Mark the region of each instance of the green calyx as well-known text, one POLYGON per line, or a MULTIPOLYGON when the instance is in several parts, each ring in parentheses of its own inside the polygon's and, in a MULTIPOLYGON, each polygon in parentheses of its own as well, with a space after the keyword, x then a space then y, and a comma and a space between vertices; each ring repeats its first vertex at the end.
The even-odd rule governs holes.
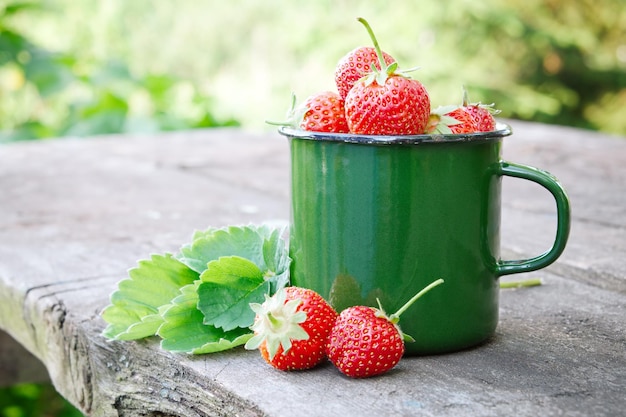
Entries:
POLYGON ((462 123, 448 114, 458 109, 459 106, 450 105, 446 106, 440 106, 430 112, 426 133, 430 134, 453 134, 451 127, 462 123))
POLYGON ((292 92, 291 97, 291 103, 286 115, 286 120, 282 121, 274 121, 266 120, 265 123, 275 126, 283 126, 295 128, 298 128, 300 124, 303 120, 305 115, 309 109, 304 105, 297 106, 297 99, 295 93, 292 92))
POLYGON ((371 65, 371 72, 364 77, 365 84, 369 85, 375 82, 380 86, 384 86, 387 79, 392 76, 400 76, 407 77, 408 72, 414 71, 418 67, 400 71, 398 69, 398 65, 395 61, 388 65, 386 64, 383 53, 371 27, 367 21, 363 18, 360 17, 356 19, 364 25, 373 43, 379 62, 381 70, 378 70, 374 64, 371 65))
POLYGON ((396 326, 398 332, 402 335, 405 342, 411 342, 415 340, 409 335, 402 332, 398 325, 399 320, 401 315, 409 308, 420 298, 428 292, 437 286, 444 283, 444 280, 440 278, 434 281, 430 284, 425 287, 416 294, 393 314, 387 315, 383 309, 378 298, 377 301, 379 307, 376 311, 376 316, 386 319, 396 326))
POLYGON ((251 350, 259 348, 264 341, 266 344, 270 360, 277 354, 279 347, 283 347, 283 354, 287 353, 292 346, 292 341, 301 340, 306 340, 310 337, 300 324, 307 320, 307 316, 305 312, 297 310, 302 302, 300 299, 286 300, 286 292, 283 288, 278 291, 271 297, 265 294, 265 300, 263 304, 255 303, 251 303, 250 307, 256 314, 255 323, 249 328, 254 331, 255 335, 246 342, 245 348, 251 350))
POLYGON ((487 104, 483 104, 479 102, 475 103, 470 103, 469 95, 466 87, 463 85, 463 96, 462 107, 476 106, 486 110, 492 115, 497 115, 501 111, 495 108, 495 103, 487 104))
POLYGON ((463 95, 462 106, 465 107, 469 106, 470 105, 469 96, 467 89, 463 85, 463 95))

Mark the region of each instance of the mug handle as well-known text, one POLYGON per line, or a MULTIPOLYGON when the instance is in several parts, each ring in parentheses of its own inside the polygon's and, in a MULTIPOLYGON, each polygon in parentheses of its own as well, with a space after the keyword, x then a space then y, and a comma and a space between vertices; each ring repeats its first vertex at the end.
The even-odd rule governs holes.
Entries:
POLYGON ((494 274, 498 276, 534 271, 546 267, 555 261, 562 253, 565 248, 568 239, 570 228, 570 206, 568 197, 565 191, 557 179, 551 174, 533 167, 503 161, 496 165, 495 174, 499 176, 506 176, 526 179, 534 182, 544 187, 552 194, 556 202, 557 220, 557 227, 555 239, 551 249, 540 255, 532 258, 519 260, 502 260, 496 261, 494 274))

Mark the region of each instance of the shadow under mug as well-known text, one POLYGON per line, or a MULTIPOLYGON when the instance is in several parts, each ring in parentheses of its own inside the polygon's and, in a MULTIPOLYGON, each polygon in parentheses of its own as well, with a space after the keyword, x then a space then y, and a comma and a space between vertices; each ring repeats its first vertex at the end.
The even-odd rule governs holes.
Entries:
POLYGON ((292 259, 291 284, 310 288, 320 293, 339 311, 351 305, 377 305, 377 297, 388 313, 393 313, 421 289, 439 277, 446 281, 430 291, 403 313, 399 323, 403 331, 416 339, 406 345, 406 355, 434 354, 459 350, 479 344, 494 334, 498 320, 499 276, 531 271, 545 267, 555 261, 565 248, 570 229, 570 211, 568 197, 556 178, 542 170, 501 160, 502 138, 513 133, 508 125, 498 124, 497 131, 464 135, 368 136, 308 132, 284 127, 278 131, 288 138, 290 144, 292 197, 289 248, 292 259), (556 238, 550 250, 534 258, 518 260, 500 260, 501 181, 502 175, 530 180, 546 188, 556 200, 557 222, 556 238))

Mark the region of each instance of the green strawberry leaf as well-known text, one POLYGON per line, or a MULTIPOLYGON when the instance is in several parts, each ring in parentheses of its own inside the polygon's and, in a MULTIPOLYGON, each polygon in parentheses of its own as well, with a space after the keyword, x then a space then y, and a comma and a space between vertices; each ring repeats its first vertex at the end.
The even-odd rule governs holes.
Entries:
POLYGON ((285 256, 286 252, 284 242, 280 237, 281 231, 276 228, 263 242, 262 250, 264 262, 268 270, 276 272, 284 270, 288 261, 288 257, 285 256))
POLYGON ((213 353, 231 349, 238 346, 244 345, 254 334, 247 329, 239 328, 222 334, 221 330, 210 326, 206 326, 213 329, 211 336, 211 341, 199 347, 192 350, 191 354, 200 354, 213 353))
POLYGON ((263 251, 263 242, 273 236, 272 231, 268 226, 248 226, 240 227, 233 226, 222 229, 209 229, 205 231, 196 232, 191 243, 182 247, 177 258, 199 274, 205 271, 209 262, 218 259, 223 256, 239 256, 255 263, 263 271, 268 269, 265 263, 263 251))
POLYGON ((270 293, 273 294, 279 289, 288 285, 289 281, 289 269, 291 261, 284 240, 280 237, 283 232, 277 228, 263 242, 263 251, 264 261, 267 267, 265 274, 266 279, 270 282, 270 293))
POLYGON ((219 260, 210 262, 207 269, 200 277, 202 282, 198 287, 199 301, 197 307, 204 315, 204 323, 218 327, 228 331, 238 327, 247 328, 253 324, 255 316, 249 305, 253 303, 263 302, 265 294, 269 294, 270 288, 270 282, 265 280, 263 273, 258 266, 249 260, 235 256, 218 258, 219 260))
POLYGON ((119 282, 117 290, 110 295, 111 304, 104 309, 102 316, 108 325, 102 333, 106 338, 120 340, 134 340, 155 335, 162 336, 162 349, 199 354, 221 351, 244 344, 253 335, 249 328, 254 320, 254 313, 248 305, 252 302, 262 302, 265 294, 271 294, 288 284, 290 260, 283 236, 283 231, 265 226, 252 226, 238 227, 232 226, 221 229, 212 228, 194 233, 192 243, 183 246, 178 254, 153 255, 149 260, 139 261, 137 267, 130 270, 128 278, 119 282))
POLYGON ((110 299, 111 304, 104 309, 102 316, 108 325, 103 332, 104 336, 110 339, 125 340, 134 340, 154 335, 163 321, 161 316, 162 308, 180 293, 180 288, 199 279, 198 273, 192 270, 169 254, 152 256, 150 260, 142 260, 138 262, 138 266, 129 271, 129 278, 123 280, 118 283, 118 289, 111 294, 110 299))
POLYGON ((124 320, 129 320, 128 310, 112 308, 111 314, 112 320, 114 324, 109 325, 103 332, 103 336, 116 340, 137 340, 155 335, 158 329, 163 322, 162 313, 170 304, 159 307, 159 313, 155 314, 151 314, 141 317, 139 321, 127 325, 115 324, 118 323, 124 323, 124 320))
POLYGON ((200 281, 195 282, 180 289, 181 294, 173 300, 171 304, 163 313, 163 322, 158 331, 158 335, 162 338, 161 348, 165 350, 195 354, 212 353, 230 349, 245 343, 253 334, 249 329, 239 328, 229 331, 225 331, 214 326, 204 324, 204 315, 197 309, 198 299, 197 287, 200 285, 200 281))
POLYGON ((221 229, 211 228, 207 228, 209 229, 199 231, 199 230, 194 231, 194 233, 192 237, 192 242, 198 239, 207 238, 211 238, 211 237, 216 231, 221 229))

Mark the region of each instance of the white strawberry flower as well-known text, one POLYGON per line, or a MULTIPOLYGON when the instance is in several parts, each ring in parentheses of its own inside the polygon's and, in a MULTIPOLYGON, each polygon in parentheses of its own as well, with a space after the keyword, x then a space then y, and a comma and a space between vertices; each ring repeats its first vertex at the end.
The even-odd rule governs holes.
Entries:
POLYGON ((270 298, 266 293, 264 303, 251 303, 250 307, 256 314, 255 322, 250 328, 256 333, 245 345, 245 349, 257 349, 265 340, 270 360, 277 354, 280 345, 283 349, 284 354, 292 347, 292 340, 307 340, 310 335, 299 325, 306 320, 307 316, 305 312, 297 310, 302 302, 300 299, 286 300, 287 295, 284 288, 278 291, 270 298))

